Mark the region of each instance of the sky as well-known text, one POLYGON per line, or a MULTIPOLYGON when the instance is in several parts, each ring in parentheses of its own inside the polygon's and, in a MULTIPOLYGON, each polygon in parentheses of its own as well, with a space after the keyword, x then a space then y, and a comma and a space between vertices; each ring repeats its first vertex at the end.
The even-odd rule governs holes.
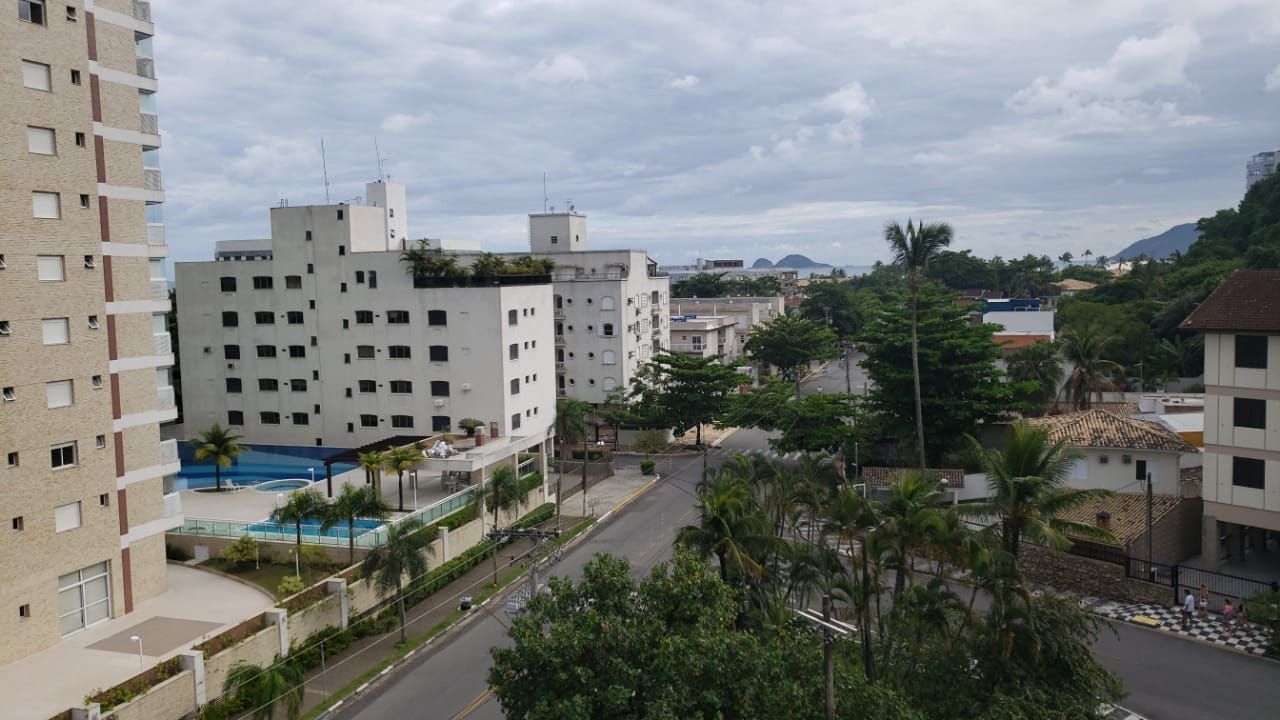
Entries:
POLYGON ((591 247, 641 247, 663 264, 691 263, 695 257, 756 259, 798 252, 826 263, 863 265, 887 258, 882 226, 911 218, 951 223, 957 248, 988 256, 1109 254, 1136 240, 1237 204, 1244 190, 1244 163, 1255 152, 1280 148, 1280 3, 1273 0, 891 0, 887 2, 655 2, 651 0, 381 0, 375 3, 322 0, 153 0, 167 234, 176 261, 210 259, 215 240, 269 236, 269 207, 325 203, 321 144, 324 140, 332 203, 356 198, 379 173, 377 145, 385 174, 409 187, 409 236, 477 241, 493 252, 527 249, 527 213, 544 210, 543 175, 550 205, 563 209, 569 201, 587 215, 591 247))

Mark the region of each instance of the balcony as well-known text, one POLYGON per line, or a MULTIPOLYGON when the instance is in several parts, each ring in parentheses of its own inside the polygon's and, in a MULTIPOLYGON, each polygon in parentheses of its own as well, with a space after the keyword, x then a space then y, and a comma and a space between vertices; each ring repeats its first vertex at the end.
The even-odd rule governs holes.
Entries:
POLYGON ((158 115, 151 113, 142 112, 140 115, 140 132, 147 134, 158 135, 158 115))
POLYGON ((176 410, 175 389, 171 386, 161 386, 157 388, 157 410, 164 411, 176 410))
POLYGON ((137 75, 150 79, 155 79, 155 73, 154 60, 150 58, 137 58, 136 65, 137 75))
POLYGON ((164 225, 157 223, 148 223, 147 230, 148 244, 152 246, 163 246, 167 245, 164 225))
POLYGON ((676 353, 689 353, 702 355, 709 346, 698 343, 673 343, 666 349, 676 353))
POLYGON ((146 190, 158 192, 163 190, 161 178, 161 170, 158 168, 144 168, 144 187, 146 190))
POLYGON ((181 493, 175 492, 163 495, 164 507, 164 517, 170 518, 182 515, 181 493))
POLYGON ((561 361, 557 361, 555 364, 555 371, 561 373, 565 372, 565 362, 561 361))
POLYGON ((176 439, 163 440, 160 444, 160 455, 161 463, 166 465, 179 462, 179 451, 176 439))
POLYGON ((558 398, 562 398, 567 397, 567 392, 566 388, 557 388, 556 394, 558 398))
POLYGON ((562 346, 566 344, 565 336, 562 334, 557 334, 554 341, 557 346, 562 346))
POLYGON ((164 333, 156 333, 153 335, 154 343, 154 355, 167 355, 172 353, 171 335, 166 332, 164 333))
POLYGON ((159 301, 167 301, 169 298, 169 292, 168 281, 164 279, 156 279, 152 278, 150 286, 150 295, 152 300, 159 301))
POLYGON ((151 7, 151 3, 143 0, 133 0, 132 5, 132 13, 134 18, 143 22, 152 22, 151 7))
POLYGON ((560 307, 556 307, 553 312, 554 318, 557 319, 564 319, 565 315, 564 308, 560 307))

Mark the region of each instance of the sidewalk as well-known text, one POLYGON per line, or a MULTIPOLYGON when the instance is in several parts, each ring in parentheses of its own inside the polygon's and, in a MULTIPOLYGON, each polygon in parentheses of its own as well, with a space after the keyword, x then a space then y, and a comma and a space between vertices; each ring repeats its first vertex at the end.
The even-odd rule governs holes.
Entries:
POLYGON ((1195 618, 1190 631, 1181 630, 1180 610, 1176 607, 1155 605, 1091 598, 1081 598, 1082 606, 1094 613, 1112 619, 1128 622, 1183 637, 1259 656, 1264 655, 1269 639, 1267 630, 1252 623, 1228 626, 1222 620, 1220 615, 1212 614, 1206 618, 1195 618))

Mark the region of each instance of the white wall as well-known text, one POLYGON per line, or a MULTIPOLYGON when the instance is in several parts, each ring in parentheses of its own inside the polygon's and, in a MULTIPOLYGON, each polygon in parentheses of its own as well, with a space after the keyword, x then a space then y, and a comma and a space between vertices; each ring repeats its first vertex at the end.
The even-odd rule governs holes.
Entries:
POLYGON ((1141 490, 1143 486, 1137 482, 1138 462, 1146 461, 1146 472, 1151 474, 1156 493, 1175 495, 1179 494, 1180 480, 1178 454, 1136 450, 1077 448, 1083 456, 1074 462, 1068 484, 1072 487, 1083 489, 1102 489, 1133 492, 1141 490), (1123 458, 1127 455, 1131 458, 1131 463, 1124 463, 1123 458), (1102 457, 1108 459, 1104 464, 1102 457))
POLYGON ((1039 311, 1037 312, 989 312, 983 314, 983 322, 1002 326, 1005 332, 1031 334, 1042 334, 1054 337, 1054 311, 1039 311))

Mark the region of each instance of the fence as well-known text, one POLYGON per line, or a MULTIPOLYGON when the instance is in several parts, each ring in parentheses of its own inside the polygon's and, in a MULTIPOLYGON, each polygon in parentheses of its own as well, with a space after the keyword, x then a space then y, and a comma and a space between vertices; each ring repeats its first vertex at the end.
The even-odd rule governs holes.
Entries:
POLYGON ((1271 589, 1269 584, 1259 580, 1175 564, 1169 565, 1130 557, 1125 564, 1126 577, 1143 580, 1171 587, 1173 604, 1179 604, 1187 589, 1198 594, 1200 586, 1204 585, 1212 596, 1219 598, 1248 598, 1261 591, 1271 589))

